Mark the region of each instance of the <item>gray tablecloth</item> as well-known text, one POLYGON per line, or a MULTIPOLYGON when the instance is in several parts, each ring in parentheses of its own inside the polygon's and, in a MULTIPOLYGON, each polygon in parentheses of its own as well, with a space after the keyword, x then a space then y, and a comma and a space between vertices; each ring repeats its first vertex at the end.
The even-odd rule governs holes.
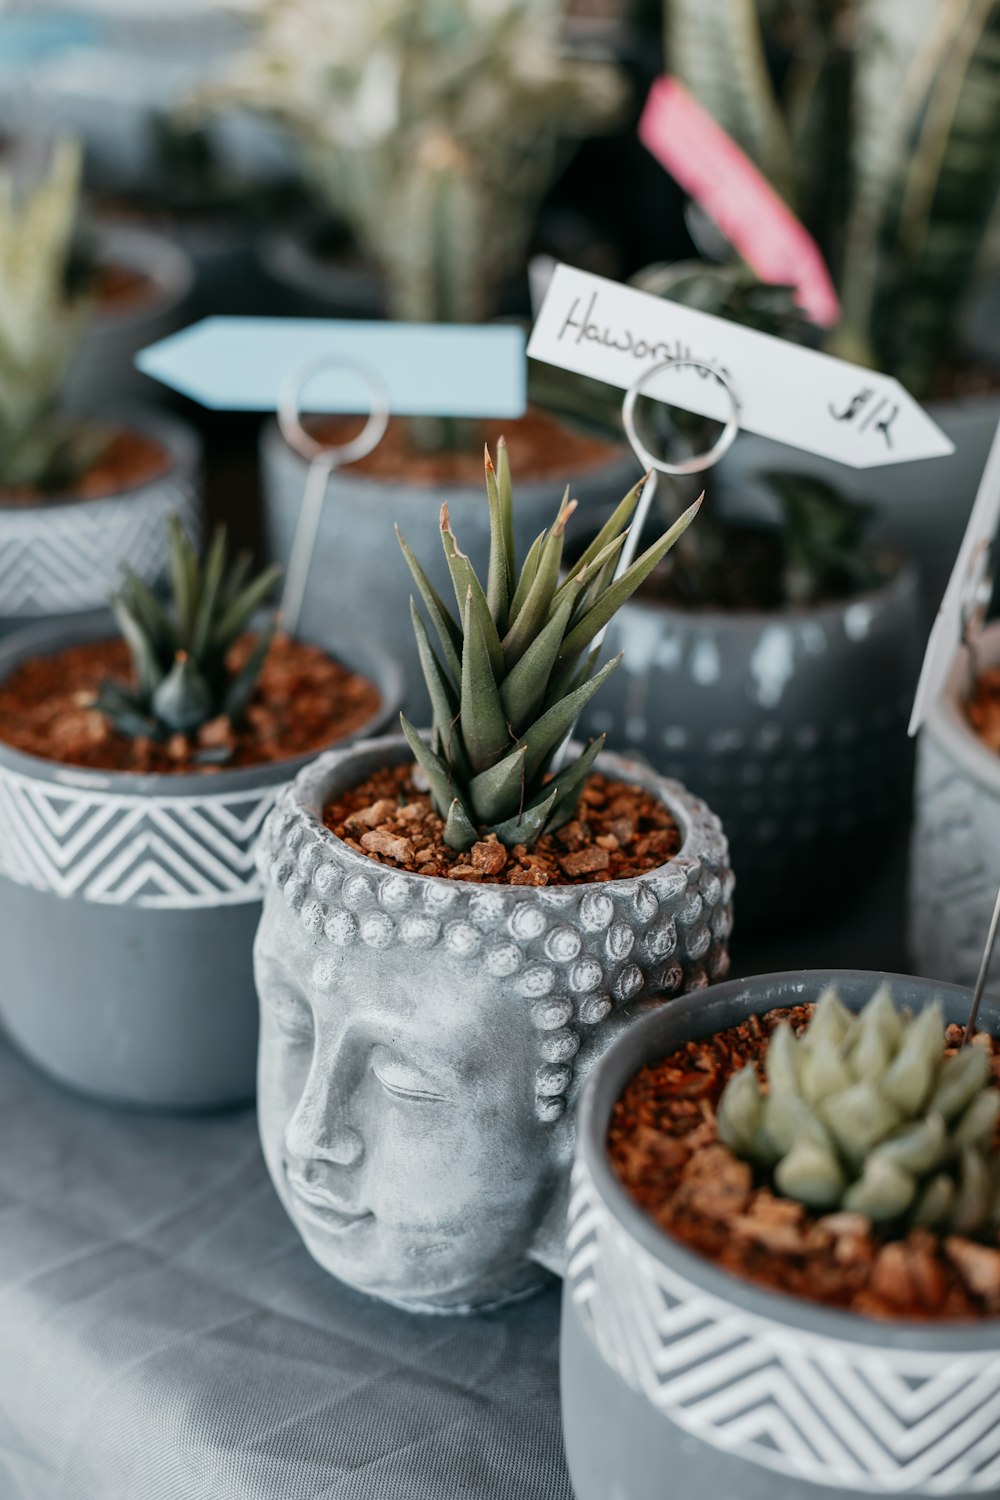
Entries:
POLYGON ((310 1261, 269 1188, 250 1112, 199 1119, 171 1119, 112 1111, 62 1093, 0 1042, 0 1498, 8 1500, 342 1500, 570 1500, 559 1435, 557 1380, 558 1299, 554 1291, 488 1318, 416 1318, 378 1305, 339 1287, 310 1261))

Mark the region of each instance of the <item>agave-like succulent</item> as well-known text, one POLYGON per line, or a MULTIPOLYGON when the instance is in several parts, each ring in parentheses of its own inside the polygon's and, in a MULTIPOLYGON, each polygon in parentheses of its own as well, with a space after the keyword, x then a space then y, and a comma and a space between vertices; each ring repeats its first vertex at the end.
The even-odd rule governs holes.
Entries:
POLYGON ((857 1017, 847 1010, 832 988, 822 995, 806 1030, 797 1038, 786 1022, 771 1035, 765 1062, 767 1092, 762 1091, 755 1068, 749 1064, 730 1078, 718 1104, 718 1136, 733 1152, 772 1174, 775 1187, 783 1194, 817 1210, 845 1209, 900 1228, 924 1226, 965 1235, 974 1235, 1000 1222, 1000 1174, 992 1143, 1000 1106, 1000 1092, 989 1086, 990 1059, 980 1045, 968 1045, 946 1057, 944 1013, 937 1001, 915 1015, 897 1011, 886 986, 880 988, 857 1017))
MULTIPOLYGON (((169 517, 172 609, 166 609, 147 586, 130 570, 110 604, 132 659, 134 686, 109 681, 102 684, 95 704, 121 733, 163 742, 175 734, 190 735, 218 716, 237 721, 251 698, 277 626, 276 615, 264 626, 244 664, 234 673, 227 664, 227 653, 273 588, 279 569, 272 567, 247 583, 250 554, 241 554, 228 566, 225 529, 217 529, 203 564, 177 518, 169 517)), ((213 749, 199 752, 199 760, 221 760, 229 752, 213 749)))
POLYGON ((55 148, 47 175, 37 184, 16 192, 12 175, 0 173, 0 489, 53 489, 72 482, 96 454, 105 439, 91 426, 74 422, 58 410, 59 392, 82 336, 89 310, 89 297, 68 291, 67 282, 78 210, 81 158, 77 145, 65 141, 55 148))
POLYGON ((700 499, 616 579, 616 566, 643 483, 634 487, 580 558, 570 576, 560 581, 564 531, 575 507, 567 491, 553 525, 535 539, 519 571, 515 555, 511 480, 506 447, 500 440, 496 467, 486 451, 486 484, 491 533, 487 584, 485 590, 453 533, 446 504, 441 509, 441 537, 458 604, 458 620, 452 615, 397 529, 397 535, 438 638, 440 658, 412 598, 411 614, 432 709, 433 729, 429 747, 403 715, 402 729, 428 780, 434 805, 445 822, 444 839, 454 849, 466 850, 489 831, 508 847, 532 845, 543 834, 571 818, 584 780, 604 742, 603 735, 550 779, 548 771, 580 712, 618 664, 620 656, 597 669, 598 648, 587 648, 695 518, 700 499))

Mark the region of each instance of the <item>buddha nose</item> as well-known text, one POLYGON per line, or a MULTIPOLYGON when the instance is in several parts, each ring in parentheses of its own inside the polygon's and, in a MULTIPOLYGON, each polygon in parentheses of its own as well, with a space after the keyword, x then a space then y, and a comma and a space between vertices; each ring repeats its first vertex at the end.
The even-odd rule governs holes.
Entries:
POLYGON ((288 1156, 297 1162, 324 1161, 342 1167, 356 1166, 363 1154, 363 1138, 346 1119, 343 1101, 330 1097, 328 1079, 325 1089, 318 1086, 312 1071, 302 1095, 285 1131, 285 1143, 288 1156))

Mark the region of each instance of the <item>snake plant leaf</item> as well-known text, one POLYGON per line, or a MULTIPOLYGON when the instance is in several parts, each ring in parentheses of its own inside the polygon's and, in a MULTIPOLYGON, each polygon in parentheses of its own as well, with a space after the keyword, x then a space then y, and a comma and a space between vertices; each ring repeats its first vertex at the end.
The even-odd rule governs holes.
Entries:
POLYGON ((620 663, 623 652, 613 658, 591 679, 570 693, 542 715, 523 736, 526 749, 525 773, 530 782, 543 772, 552 753, 572 727, 582 710, 620 663))
POLYGON ((814 1209, 823 1210, 833 1207, 840 1201, 845 1185, 844 1173, 833 1150, 808 1138, 802 1138, 793 1142, 787 1154, 782 1157, 775 1170, 775 1182, 781 1192, 814 1209))
POLYGON ((567 636, 559 660, 573 658, 584 650, 665 556, 695 518, 702 504, 702 495, 686 510, 660 539, 649 547, 612 585, 567 636))
POLYGON ((472 771, 477 774, 500 761, 510 748, 512 737, 496 683, 481 619, 477 613, 471 587, 466 599, 462 669, 460 719, 463 743, 472 771))
POLYGON ((490 516, 490 544, 487 598, 490 610, 499 634, 506 630, 510 597, 513 560, 508 556, 504 514, 500 495, 498 479, 488 447, 485 451, 486 484, 490 516))
POLYGON ((461 678, 460 656, 462 643, 462 633, 446 606, 397 526, 396 536, 438 636, 447 667, 455 684, 459 683, 461 678))
POLYGON ((213 706, 211 690, 191 657, 185 651, 179 651, 171 670, 152 694, 151 702, 156 718, 172 732, 184 734, 197 728, 211 717, 213 706))
POLYGON ((551 676, 574 605, 573 594, 567 594, 555 606, 551 617, 505 678, 501 688, 501 701, 506 719, 517 734, 523 726, 527 726, 540 711, 545 702, 551 676))
POLYGON ((489 655, 491 667, 495 679, 501 679, 504 669, 504 659, 499 637, 486 595, 467 556, 460 550, 451 527, 447 504, 441 506, 440 529, 443 547, 454 587, 460 616, 465 622, 467 601, 470 593, 472 597, 473 616, 477 621, 489 655))
POLYGON ((756 0, 665 0, 665 44, 672 71, 745 151, 788 203, 794 201, 794 159, 788 131, 771 82, 756 0))

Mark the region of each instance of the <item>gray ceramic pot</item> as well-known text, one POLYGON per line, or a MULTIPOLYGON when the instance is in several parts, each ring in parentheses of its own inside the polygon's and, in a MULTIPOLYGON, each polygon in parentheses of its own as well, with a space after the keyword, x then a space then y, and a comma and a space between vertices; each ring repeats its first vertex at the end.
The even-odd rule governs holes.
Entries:
POLYGON ((773 614, 696 612, 633 601, 620 610, 609 630, 605 654, 624 650, 624 661, 585 712, 580 726, 587 735, 607 731, 611 746, 639 754, 667 776, 676 778, 710 801, 725 825, 735 870, 741 880, 740 935, 775 929, 797 914, 822 914, 864 874, 858 859, 858 839, 864 837, 865 862, 874 864, 910 815, 912 752, 905 733, 923 646, 916 575, 904 567, 888 585, 847 603, 773 614))
MULTIPOLYGON (((1000 1478, 998 1325, 884 1323, 818 1306, 738 1280, 664 1234, 627 1194, 609 1167, 605 1144, 610 1114, 627 1081, 644 1064, 658 1060, 686 1041, 703 1037, 773 1008, 816 997, 832 979, 849 1007, 857 1011, 887 975, 850 971, 799 972, 728 983, 658 1011, 624 1034, 597 1066, 580 1105, 563 1304, 561 1376, 565 1445, 577 1500, 657 1500, 668 1494, 747 1500, 820 1500, 914 1494, 959 1497, 998 1493, 1000 1478)), ((887 976, 896 1002, 918 1009, 940 995, 949 1021, 966 1019, 969 992, 917 978, 887 976)), ((983 1008, 983 1024, 993 1032, 1000 1026, 1000 1010, 992 1000, 983 1008)))
MULTIPOLYGON (((717 482, 727 501, 742 512, 753 502, 756 476, 771 469, 816 474, 852 498, 875 504, 870 540, 914 561, 922 581, 925 632, 930 628, 957 554, 1000 415, 1000 393, 926 404, 928 413, 955 444, 955 453, 946 457, 861 470, 801 453, 793 448, 754 435, 742 434, 720 467, 717 482)), ((756 497, 760 504, 769 504, 763 491, 756 497)))
MULTIPOLYGON (((965 706, 969 694, 971 669, 967 652, 960 651, 941 697, 932 705, 920 737, 918 757, 916 817, 911 844, 909 938, 912 960, 924 973, 964 984, 975 983, 1000 880, 1000 757, 985 744, 967 722, 965 706)), ((985 630, 976 655, 982 668, 1000 665, 1000 622, 985 630)), ((1000 975, 1000 951, 996 952, 989 976, 994 983, 1000 975)))
MULTIPOLYGON (((281 788, 304 764, 305 757, 263 767, 178 776, 103 773, 60 765, 23 754, 0 742, 0 1018, 16 1045, 58 1080, 112 1102, 160 1108, 209 1108, 253 1097, 258 1021, 250 955, 261 903, 252 847, 281 788)), ((94 615, 13 634, 0 644, 0 678, 28 658, 115 633, 109 616, 94 615)), ((400 696, 399 669, 374 646, 346 638, 328 645, 346 664, 374 679, 382 695, 381 707, 366 728, 373 731, 395 715, 400 696)))
POLYGON ((260 846, 266 900, 254 956, 262 1019, 258 1088, 260 1129, 265 1157, 279 1196, 314 1258, 340 1280, 385 1300, 421 1311, 468 1311, 532 1292, 563 1265, 565 1213, 577 1091, 591 1065, 647 996, 669 996, 724 976, 728 966, 732 882, 725 839, 716 816, 679 786, 610 755, 598 760, 599 769, 637 781, 661 794, 684 834, 677 858, 640 878, 595 885, 535 888, 478 885, 409 874, 375 863, 332 836, 321 823, 324 804, 375 770, 413 758, 401 736, 327 753, 298 776, 272 814, 260 846))
POLYGON ((126 416, 123 423, 162 442, 173 461, 168 473, 138 488, 106 497, 31 507, 0 507, 0 635, 20 625, 101 607, 120 580, 122 565, 128 565, 147 582, 158 583, 168 566, 166 516, 175 512, 195 537, 201 530, 200 468, 201 450, 197 434, 177 420, 143 410, 126 416))
POLYGON ((134 368, 135 354, 180 328, 186 319, 189 299, 194 285, 194 269, 189 255, 177 244, 163 235, 129 224, 105 220, 97 225, 95 249, 100 262, 121 265, 150 279, 155 293, 134 307, 127 305, 94 316, 66 382, 63 399, 75 410, 107 416, 113 406, 125 401, 157 399, 163 392, 158 383, 134 368))
MULTIPOLYGON (((406 711, 415 723, 430 717, 408 605, 415 586, 393 532, 397 523, 443 598, 455 598, 440 541, 438 518, 441 501, 447 500, 456 536, 484 578, 489 544, 489 519, 483 484, 457 486, 393 483, 345 470, 331 478, 302 615, 303 631, 347 629, 380 642, 403 666, 407 681, 406 711)), ((265 426, 262 437, 262 472, 266 527, 270 556, 286 565, 302 503, 307 467, 271 423, 265 426)), ((580 475, 569 476, 578 505, 579 532, 597 528, 640 476, 631 450, 616 450, 607 463, 580 475)), ((522 558, 538 533, 553 521, 566 480, 521 484, 514 474, 516 545, 522 558)))

